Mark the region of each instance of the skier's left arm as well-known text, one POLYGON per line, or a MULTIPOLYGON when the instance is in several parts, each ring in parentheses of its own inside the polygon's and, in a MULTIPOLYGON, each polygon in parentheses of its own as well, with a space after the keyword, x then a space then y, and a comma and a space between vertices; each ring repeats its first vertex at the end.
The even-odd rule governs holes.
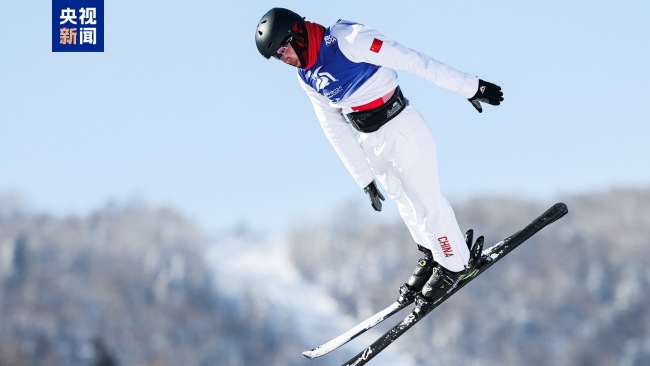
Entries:
POLYGON ((419 76, 445 89, 459 93, 468 99, 478 111, 482 112, 480 102, 498 106, 503 99, 503 95, 499 86, 482 80, 475 76, 465 73, 436 60, 431 57, 420 52, 406 47, 395 41, 390 39, 374 29, 363 25, 354 25, 350 33, 343 35, 344 41, 339 38, 339 47, 350 60, 357 62, 365 62, 408 72, 419 76))

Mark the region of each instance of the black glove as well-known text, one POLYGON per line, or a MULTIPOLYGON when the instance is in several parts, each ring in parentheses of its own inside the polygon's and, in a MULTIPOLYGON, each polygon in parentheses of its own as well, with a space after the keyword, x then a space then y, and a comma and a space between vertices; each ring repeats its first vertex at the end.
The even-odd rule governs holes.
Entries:
POLYGON ((375 185, 374 179, 371 183, 364 188, 364 191, 368 196, 372 206, 376 211, 381 211, 382 207, 382 201, 386 199, 384 197, 381 193, 377 188, 376 183, 375 185))
POLYGON ((479 113, 482 113, 482 107, 480 102, 489 104, 494 105, 500 105, 500 102, 504 100, 503 95, 501 91, 501 87, 492 83, 479 79, 479 83, 477 92, 473 97, 468 99, 471 104, 476 108, 479 113))

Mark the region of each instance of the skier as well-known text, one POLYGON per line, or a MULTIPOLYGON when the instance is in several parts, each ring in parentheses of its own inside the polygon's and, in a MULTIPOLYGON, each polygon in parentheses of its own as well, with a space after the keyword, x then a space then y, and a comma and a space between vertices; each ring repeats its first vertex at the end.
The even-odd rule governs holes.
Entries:
POLYGON ((368 196, 372 207, 381 212, 384 197, 376 186, 375 179, 379 181, 388 195, 397 205, 399 212, 419 250, 425 253, 413 274, 400 290, 400 301, 417 294, 416 305, 420 308, 434 303, 441 295, 445 284, 458 283, 474 273, 470 259, 470 253, 451 206, 441 192, 438 175, 435 138, 423 117, 409 102, 400 89, 396 70, 403 70, 419 76, 443 88, 459 93, 467 99, 478 112, 482 112, 481 102, 498 106, 503 99, 501 87, 452 68, 426 55, 408 48, 365 25, 341 19, 327 28, 317 23, 308 21, 291 10, 274 7, 262 17, 257 27, 255 37, 258 50, 267 59, 273 57, 296 68, 299 82, 311 101, 316 115, 326 136, 356 182, 368 196))

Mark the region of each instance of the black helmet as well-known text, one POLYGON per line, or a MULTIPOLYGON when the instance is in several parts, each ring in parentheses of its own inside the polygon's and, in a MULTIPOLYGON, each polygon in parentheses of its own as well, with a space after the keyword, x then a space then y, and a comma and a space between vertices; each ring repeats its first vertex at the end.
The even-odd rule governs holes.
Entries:
POLYGON ((256 44, 259 51, 264 57, 268 59, 275 54, 280 46, 284 43, 286 43, 288 38, 295 35, 292 28, 295 23, 302 22, 304 18, 290 10, 282 8, 273 8, 262 17, 257 27, 255 38, 256 44))

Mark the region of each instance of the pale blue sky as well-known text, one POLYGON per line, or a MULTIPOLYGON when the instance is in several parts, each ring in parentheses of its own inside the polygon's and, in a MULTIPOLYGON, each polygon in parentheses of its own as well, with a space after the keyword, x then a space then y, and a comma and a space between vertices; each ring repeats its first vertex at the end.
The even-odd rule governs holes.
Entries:
MULTIPOLYGON (((0 9, 0 194, 20 194, 31 209, 63 215, 86 213, 113 200, 124 202, 136 197, 149 203, 175 206, 211 231, 245 222, 253 228, 284 227, 295 219, 329 213, 343 201, 366 200, 327 142, 290 67, 260 57, 254 44, 254 30, 260 17, 272 6, 288 7, 312 21, 328 25, 340 18, 358 21, 374 27, 390 37, 454 67, 503 86, 506 100, 500 108, 487 107, 480 115, 462 97, 401 71, 402 91, 426 117, 439 141, 439 159, 443 188, 452 202, 483 194, 515 195, 553 200, 565 195, 624 186, 650 186, 647 103, 650 75, 648 68, 650 4, 646 1, 436 1, 420 2, 366 1, 334 1, 220 2, 204 0, 172 1, 138 1, 106 0, 105 53, 51 53, 51 2, 3 1, 0 9)), ((397 217, 395 207, 389 203, 380 217, 397 217)))

